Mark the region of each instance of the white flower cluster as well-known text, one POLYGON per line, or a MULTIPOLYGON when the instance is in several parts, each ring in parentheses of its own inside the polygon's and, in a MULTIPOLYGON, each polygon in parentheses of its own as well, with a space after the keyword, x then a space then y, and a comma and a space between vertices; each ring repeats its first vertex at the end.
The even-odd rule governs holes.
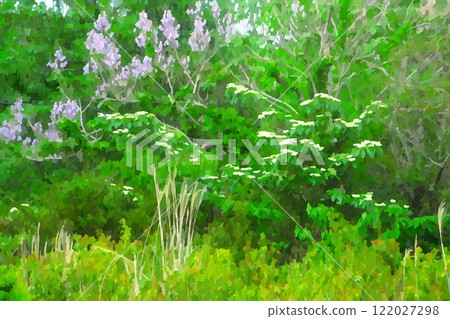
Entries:
POLYGON ((298 142, 301 144, 307 144, 315 148, 320 151, 322 151, 324 148, 318 144, 313 141, 309 139, 303 139, 298 142))
POLYGON ((258 137, 273 138, 286 138, 286 136, 280 135, 275 134, 277 133, 264 131, 259 131, 258 133, 258 137))
POLYGON ((311 99, 307 99, 309 100, 306 100, 300 103, 300 107, 301 106, 307 105, 313 102, 313 100, 311 99))
POLYGON ((130 131, 126 128, 124 129, 119 129, 112 132, 114 134, 127 133, 130 131))
POLYGON ((353 120, 354 121, 348 122, 340 118, 338 118, 333 121, 344 124, 347 128, 351 128, 358 127, 361 122, 362 121, 358 118, 356 118, 353 120))
POLYGON ((360 198, 362 200, 368 201, 372 201, 373 199, 373 192, 369 192, 365 194, 352 194, 352 197, 355 198, 360 198))
POLYGON ((258 119, 262 119, 269 115, 275 114, 279 113, 273 110, 270 111, 264 111, 260 114, 258 115, 258 119))
POLYGON ((247 88, 244 86, 238 84, 232 83, 228 83, 227 85, 227 89, 232 88, 236 89, 234 93, 237 94, 243 93, 246 94, 251 94, 260 95, 258 92, 247 88))
POLYGON ((314 121, 310 121, 306 122, 299 120, 291 119, 290 122, 293 123, 292 127, 295 128, 299 126, 306 126, 304 127, 310 126, 314 126, 315 124, 315 122, 314 121))
POLYGON ((318 93, 314 95, 314 97, 318 97, 322 98, 327 99, 338 102, 340 102, 342 101, 330 95, 323 93, 318 93))
POLYGON ((145 111, 138 111, 140 112, 132 113, 127 113, 123 114, 117 113, 112 114, 98 113, 98 117, 105 117, 106 120, 125 119, 137 119, 141 117, 154 117, 154 115, 145 111))
POLYGON ((358 148, 364 148, 373 147, 377 146, 380 147, 383 145, 380 142, 376 141, 364 140, 366 141, 360 142, 362 143, 358 143, 352 144, 358 148))

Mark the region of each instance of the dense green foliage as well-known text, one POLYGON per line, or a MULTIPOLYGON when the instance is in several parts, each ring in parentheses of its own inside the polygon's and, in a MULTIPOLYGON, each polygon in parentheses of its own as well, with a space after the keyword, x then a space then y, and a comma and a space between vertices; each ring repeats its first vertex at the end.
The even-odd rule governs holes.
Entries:
POLYGON ((397 1, 327 0, 217 1, 218 8, 209 1, 152 1, 59 1, 53 10, 32 0, 0 1, 0 285, 0 300, 446 300, 450 299, 449 219, 445 213, 445 202, 450 196, 448 102, 448 4, 443 1, 397 1), (127 142, 145 129, 162 137, 153 159, 157 165, 170 155, 170 162, 157 170, 154 176, 127 164, 127 142), (228 154, 218 160, 210 160, 218 148, 200 147, 198 139, 221 139, 228 154), (257 161, 244 139, 253 146, 265 139, 259 150, 264 164, 257 161), (229 163, 233 140, 237 141, 235 162, 229 163), (310 157, 298 165, 306 144, 310 157), (268 138, 283 143, 271 146, 268 138))

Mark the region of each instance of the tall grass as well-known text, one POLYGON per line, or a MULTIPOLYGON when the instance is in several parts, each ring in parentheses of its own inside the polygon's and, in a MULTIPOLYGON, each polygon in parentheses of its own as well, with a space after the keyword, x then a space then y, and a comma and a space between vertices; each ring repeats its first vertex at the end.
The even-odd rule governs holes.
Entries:
POLYGON ((160 189, 156 174, 154 178, 157 201, 157 212, 155 216, 158 220, 158 230, 162 253, 161 251, 162 264, 164 271, 169 270, 181 270, 181 266, 192 252, 195 224, 198 213, 206 188, 199 188, 197 181, 190 185, 186 179, 181 184, 179 191, 177 191, 176 178, 176 169, 173 173, 170 171, 163 187, 160 189))
POLYGON ((440 238, 442 254, 442 258, 444 265, 445 272, 447 280, 448 289, 450 294, 450 278, 448 274, 447 264, 446 259, 443 242, 442 235, 442 231, 443 219, 445 212, 445 206, 446 202, 444 200, 440 205, 438 211, 438 222, 440 238))

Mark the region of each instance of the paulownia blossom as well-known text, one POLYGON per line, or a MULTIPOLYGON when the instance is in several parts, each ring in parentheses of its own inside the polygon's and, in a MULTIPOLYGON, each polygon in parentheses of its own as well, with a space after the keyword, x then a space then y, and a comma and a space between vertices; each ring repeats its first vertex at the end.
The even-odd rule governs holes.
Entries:
POLYGON ((60 48, 55 52, 54 57, 55 55, 55 59, 53 62, 50 60, 47 65, 48 66, 53 69, 63 69, 67 66, 67 62, 66 55, 65 57, 62 53, 62 49, 60 48))
POLYGON ((204 26, 206 25, 206 21, 202 19, 199 17, 197 17, 194 23, 194 29, 188 41, 192 51, 204 51, 209 43, 211 39, 209 35, 209 31, 208 30, 204 30, 204 26))
POLYGON ((147 56, 145 56, 142 62, 136 57, 134 57, 132 61, 131 66, 132 73, 134 77, 138 77, 146 74, 152 72, 153 69, 152 64, 152 59, 147 56))
POLYGON ((139 20, 136 24, 136 27, 141 30, 140 34, 135 39, 135 41, 139 47, 144 47, 147 39, 147 32, 151 31, 152 21, 148 19, 147 13, 144 11, 142 11, 139 16, 139 20))
POLYGON ((19 97, 11 107, 11 112, 15 119, 5 120, 0 127, 0 139, 4 140, 7 143, 11 141, 19 141, 22 139, 20 135, 22 131, 23 113, 22 101, 19 97))
POLYGON ((166 40, 164 44, 172 48, 178 48, 178 43, 177 38, 178 40, 179 35, 178 31, 180 27, 180 25, 175 24, 175 19, 172 14, 170 10, 165 10, 164 13, 163 17, 161 20, 161 26, 159 27, 163 34, 166 39, 166 40))
POLYGON ((52 121, 52 123, 56 124, 58 120, 62 117, 66 117, 67 119, 72 120, 76 117, 79 111, 79 108, 75 101, 69 100, 68 101, 64 103, 61 101, 54 103, 53 110, 52 108, 50 117, 52 121))
MULTIPOLYGON (((103 32, 107 31, 110 27, 110 25, 106 18, 106 14, 103 12, 98 19, 94 24, 94 28, 88 33, 88 37, 85 43, 86 48, 90 51, 91 54, 101 54, 105 56, 102 62, 112 69, 118 69, 121 63, 120 59, 121 57, 118 49, 113 41, 111 41, 112 34, 108 34, 105 38, 105 34, 103 32)), ((89 66, 85 66, 84 71, 85 73, 89 72, 89 66)))
POLYGON ((212 13, 213 11, 213 16, 217 21, 220 15, 220 11, 221 11, 216 0, 215 0, 211 2, 210 2, 212 13))

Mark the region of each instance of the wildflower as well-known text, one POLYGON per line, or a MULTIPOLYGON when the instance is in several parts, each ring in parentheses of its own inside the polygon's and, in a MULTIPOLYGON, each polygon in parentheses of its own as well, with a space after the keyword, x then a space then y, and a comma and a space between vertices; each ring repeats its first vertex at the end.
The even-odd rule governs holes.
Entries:
POLYGON ((148 19, 148 16, 146 12, 144 11, 142 11, 139 15, 139 21, 135 24, 137 28, 138 28, 141 30, 147 32, 148 30, 149 32, 152 25, 152 21, 148 19))

